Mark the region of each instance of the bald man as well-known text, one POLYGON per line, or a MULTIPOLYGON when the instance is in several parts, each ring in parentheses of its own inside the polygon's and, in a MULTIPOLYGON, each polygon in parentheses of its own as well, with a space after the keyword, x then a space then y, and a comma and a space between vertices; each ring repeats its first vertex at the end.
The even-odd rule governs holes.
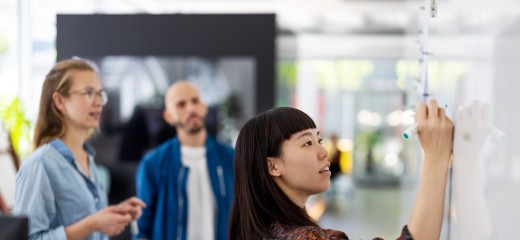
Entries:
POLYGON ((204 119, 208 111, 207 106, 201 102, 198 90, 189 82, 181 80, 176 82, 169 88, 165 97, 165 110, 163 114, 164 120, 176 128, 178 135, 147 153, 141 161, 137 173, 137 196, 148 205, 138 223, 139 229, 138 238, 142 239, 213 240, 227 240, 227 223, 232 199, 233 169, 233 149, 225 145, 208 135, 204 123, 204 119))

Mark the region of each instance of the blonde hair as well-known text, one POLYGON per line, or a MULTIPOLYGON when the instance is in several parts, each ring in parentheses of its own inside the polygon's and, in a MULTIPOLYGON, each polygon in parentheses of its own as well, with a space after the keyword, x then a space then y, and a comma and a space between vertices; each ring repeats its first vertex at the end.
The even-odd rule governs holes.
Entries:
POLYGON ((95 68, 88 62, 86 60, 74 58, 61 61, 54 66, 46 76, 42 89, 40 100, 39 111, 36 123, 34 135, 33 146, 35 149, 57 138, 64 136, 66 129, 63 115, 56 106, 52 98, 53 93, 57 92, 65 96, 67 96, 72 84, 71 79, 72 74, 76 71, 81 70, 96 72, 95 68))

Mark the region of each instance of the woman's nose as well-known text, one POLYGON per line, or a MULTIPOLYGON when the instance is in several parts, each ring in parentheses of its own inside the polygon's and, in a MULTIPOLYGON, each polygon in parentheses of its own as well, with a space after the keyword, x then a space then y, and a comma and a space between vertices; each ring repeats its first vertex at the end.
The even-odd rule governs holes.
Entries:
POLYGON ((320 144, 320 153, 319 151, 320 156, 319 154, 320 159, 327 159, 328 155, 328 151, 322 146, 320 144))

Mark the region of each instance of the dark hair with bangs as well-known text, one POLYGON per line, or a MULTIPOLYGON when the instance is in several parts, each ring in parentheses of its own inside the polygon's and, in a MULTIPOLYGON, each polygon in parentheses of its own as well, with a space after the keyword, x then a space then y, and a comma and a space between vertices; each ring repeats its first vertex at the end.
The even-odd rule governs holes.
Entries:
POLYGON ((230 239, 252 239, 273 238, 270 228, 274 222, 292 226, 318 226, 305 210, 292 201, 278 186, 274 181, 273 177, 269 174, 267 158, 282 156, 281 147, 284 141, 290 139, 291 135, 304 130, 317 128, 314 122, 307 114, 297 109, 286 107, 272 109, 258 115, 247 122, 240 131, 235 148, 234 163, 234 193, 232 209, 230 220, 229 235, 230 239))

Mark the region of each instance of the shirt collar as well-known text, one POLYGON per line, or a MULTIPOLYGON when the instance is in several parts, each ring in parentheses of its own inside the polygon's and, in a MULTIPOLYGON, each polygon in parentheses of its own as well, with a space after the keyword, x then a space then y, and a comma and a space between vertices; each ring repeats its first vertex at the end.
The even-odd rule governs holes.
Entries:
MULTIPOLYGON (((49 144, 53 147, 61 154, 62 154, 67 161, 74 162, 74 155, 61 139, 57 138, 56 139, 50 142, 49 144)), ((92 146, 89 144, 85 142, 83 146, 84 150, 92 157, 96 155, 96 153, 92 146)))

